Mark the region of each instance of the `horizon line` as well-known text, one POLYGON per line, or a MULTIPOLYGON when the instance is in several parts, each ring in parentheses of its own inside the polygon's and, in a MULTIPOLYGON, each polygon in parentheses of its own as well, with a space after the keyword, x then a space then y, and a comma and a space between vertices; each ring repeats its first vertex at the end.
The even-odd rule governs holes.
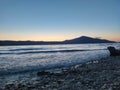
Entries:
POLYGON ((85 36, 84 35, 82 36, 69 39, 62 40, 56 41, 54 41, 50 40, 52 41, 47 40, 49 41, 45 40, 0 40, 1 41, 17 41, 15 42, 19 41, 17 42, 22 41, 35 42, 62 42, 68 40, 74 39, 82 37, 86 37, 96 39, 106 40, 114 42, 120 42, 120 41, 116 41, 107 39, 95 37, 85 36))

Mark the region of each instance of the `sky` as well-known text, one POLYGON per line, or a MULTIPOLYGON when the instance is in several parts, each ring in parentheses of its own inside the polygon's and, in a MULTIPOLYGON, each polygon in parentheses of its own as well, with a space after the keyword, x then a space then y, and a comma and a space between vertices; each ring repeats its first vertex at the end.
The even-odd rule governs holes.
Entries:
POLYGON ((99 37, 99 38, 111 40, 116 41, 120 41, 120 0, 0 0, 0 40, 24 40, 45 41, 62 41, 68 39, 70 39, 82 36, 99 37))

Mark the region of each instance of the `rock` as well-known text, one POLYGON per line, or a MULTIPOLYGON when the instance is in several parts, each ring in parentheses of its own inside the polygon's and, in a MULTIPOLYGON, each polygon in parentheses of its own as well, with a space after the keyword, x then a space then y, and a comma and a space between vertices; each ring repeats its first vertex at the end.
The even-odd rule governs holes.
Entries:
POLYGON ((8 89, 10 90, 14 88, 14 84, 8 84, 5 86, 5 90, 8 89))
POLYGON ((81 82, 78 82, 77 81, 76 86, 80 87, 81 86, 81 82))
POLYGON ((75 69, 79 68, 79 65, 75 65, 74 69, 75 67, 75 69))
POLYGON ((114 47, 111 46, 107 48, 109 50, 110 54, 110 56, 120 56, 120 50, 116 50, 114 47))
POLYGON ((108 90, 113 90, 111 86, 108 90))
POLYGON ((26 86, 22 84, 18 84, 17 88, 18 86, 18 88, 22 88, 26 86))
POLYGON ((70 90, 70 86, 68 85, 64 85, 57 90, 70 90))
POLYGON ((39 76, 44 75, 50 75, 51 73, 47 71, 41 71, 37 72, 38 77, 39 76))
POLYGON ((83 82, 80 83, 84 84, 89 84, 95 81, 93 79, 88 77, 89 78, 84 78, 83 82))
POLYGON ((57 83, 60 84, 65 81, 62 79, 60 80, 58 80, 57 83))
POLYGON ((5 90, 1 88, 0 88, 0 90, 5 90))
POLYGON ((65 74, 63 73, 52 73, 52 75, 57 76, 63 76, 65 74))
POLYGON ((38 77, 39 76, 44 75, 51 75, 58 76, 62 76, 66 74, 67 73, 59 72, 54 72, 44 71, 41 71, 37 72, 38 77))
POLYGON ((93 61, 93 63, 98 63, 97 59, 96 61, 93 61))
POLYGON ((53 90, 59 90, 55 88, 54 88, 53 90))
POLYGON ((101 88, 101 89, 105 89, 107 85, 105 83, 101 88))
POLYGON ((73 74, 78 74, 79 73, 78 69, 72 68, 67 72, 73 74))
POLYGON ((50 87, 49 83, 48 85, 45 85, 45 87, 50 87))
POLYGON ((120 90, 120 82, 115 82, 113 85, 113 90, 120 90))

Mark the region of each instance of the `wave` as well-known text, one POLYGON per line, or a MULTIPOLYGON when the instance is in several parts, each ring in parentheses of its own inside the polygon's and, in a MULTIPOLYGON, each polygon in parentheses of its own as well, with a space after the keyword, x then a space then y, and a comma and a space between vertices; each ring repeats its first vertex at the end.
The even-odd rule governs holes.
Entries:
POLYGON ((15 51, 28 50, 44 50, 48 48, 22 48, 20 49, 12 49, 8 51, 15 51))
POLYGON ((34 51, 20 52, 11 52, 3 53, 5 52, 1 53, 0 54, 28 54, 41 53, 52 53, 65 52, 76 52, 85 51, 89 51, 102 50, 108 50, 106 49, 94 49, 90 50, 92 49, 88 49, 80 50, 73 49, 71 50, 58 50, 44 51, 34 51))
MULTIPOLYGON (((21 56, 17 56, 20 58, 12 58, 13 60, 7 58, 5 59, 4 57, 4 60, 2 59, 0 60, 3 60, 4 62, 0 68, 0 75, 7 75, 12 74, 23 73, 39 70, 54 69, 54 68, 67 67, 78 64, 87 62, 88 61, 97 60, 101 60, 99 59, 105 58, 109 56, 109 54, 108 50, 102 50, 98 51, 98 48, 96 51, 90 50, 61 50, 61 52, 66 52, 64 51, 71 52, 69 51, 74 52, 75 52, 76 53, 67 53, 61 54, 63 53, 55 54, 54 53, 52 54, 47 56, 47 54, 45 54, 45 57, 41 57, 41 55, 37 55, 38 58, 33 58, 35 57, 34 55, 30 55, 30 57, 28 54, 28 57, 21 58, 21 56), (74 51, 84 51, 82 52, 76 52, 74 51), (53 58, 53 54, 54 56, 56 58, 53 58), (12 61, 9 61, 10 60, 12 61)), ((5 57, 7 56, 3 56, 5 57)))

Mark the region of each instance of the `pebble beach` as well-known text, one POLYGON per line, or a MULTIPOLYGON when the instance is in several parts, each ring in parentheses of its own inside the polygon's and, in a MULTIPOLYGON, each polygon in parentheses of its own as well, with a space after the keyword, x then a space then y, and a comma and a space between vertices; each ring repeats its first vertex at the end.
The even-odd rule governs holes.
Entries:
POLYGON ((27 80, 23 82, 19 81, 16 83, 9 83, 5 85, 0 87, 0 90, 120 90, 120 56, 113 56, 115 57, 110 57, 102 59, 103 60, 99 60, 91 61, 86 63, 73 66, 72 66, 68 68, 59 68, 55 70, 40 71, 33 73, 36 74, 27 80))

